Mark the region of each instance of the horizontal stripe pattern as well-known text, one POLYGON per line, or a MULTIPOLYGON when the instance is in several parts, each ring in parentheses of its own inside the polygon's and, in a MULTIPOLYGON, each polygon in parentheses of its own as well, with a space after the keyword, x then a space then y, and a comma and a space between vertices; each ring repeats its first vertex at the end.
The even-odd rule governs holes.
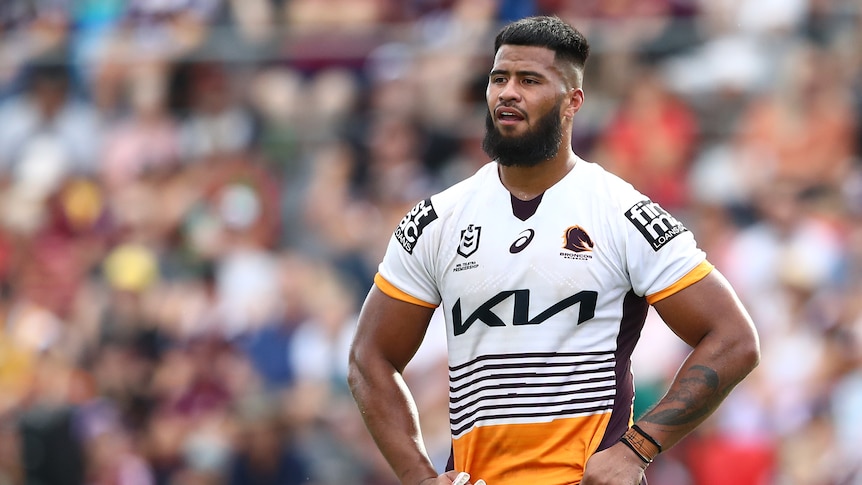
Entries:
POLYGON ((576 353, 536 353, 485 355, 464 364, 450 367, 450 421, 453 437, 457 439, 477 426, 547 422, 555 419, 586 416, 608 412, 613 408, 615 391, 615 360, 613 352, 580 352, 576 353))

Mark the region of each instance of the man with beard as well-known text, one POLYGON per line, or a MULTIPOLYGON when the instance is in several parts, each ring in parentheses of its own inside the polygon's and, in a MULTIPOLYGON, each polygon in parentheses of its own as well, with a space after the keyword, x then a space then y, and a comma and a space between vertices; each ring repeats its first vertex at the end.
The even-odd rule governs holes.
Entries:
POLYGON ((486 95, 489 113, 484 148, 493 160, 468 179, 417 204, 398 224, 362 310, 350 357, 350 386, 369 431, 401 482, 410 485, 451 484, 462 471, 491 485, 640 484, 648 464, 702 422, 759 361, 759 344, 752 322, 728 283, 706 259, 691 233, 676 219, 625 182, 577 156, 571 148, 572 120, 584 102, 583 72, 590 48, 581 33, 555 17, 532 17, 509 24, 498 34, 486 95), (452 456, 448 472, 437 474, 425 450, 412 397, 401 376, 421 342, 436 307, 444 312, 448 343, 452 456), (634 423, 631 357, 650 305, 692 350, 682 364, 665 397, 634 423))

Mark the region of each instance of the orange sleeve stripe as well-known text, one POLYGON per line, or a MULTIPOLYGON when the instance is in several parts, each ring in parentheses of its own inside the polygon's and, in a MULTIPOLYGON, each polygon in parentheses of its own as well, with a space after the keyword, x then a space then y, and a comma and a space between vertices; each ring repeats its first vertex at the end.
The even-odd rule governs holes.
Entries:
POLYGON ((714 269, 714 265, 705 260, 684 276, 667 288, 651 295, 647 295, 646 299, 649 304, 653 304, 667 297, 672 295, 689 286, 699 281, 709 274, 714 269))
POLYGON ((429 308, 437 308, 438 305, 426 302, 410 295, 397 288, 386 280, 378 273, 374 277, 374 284, 385 294, 395 299, 406 302, 429 308))

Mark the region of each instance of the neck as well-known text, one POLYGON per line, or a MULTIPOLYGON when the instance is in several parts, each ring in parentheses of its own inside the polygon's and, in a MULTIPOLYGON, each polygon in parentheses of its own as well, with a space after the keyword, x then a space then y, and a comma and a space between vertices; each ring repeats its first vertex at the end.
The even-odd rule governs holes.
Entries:
POLYGON ((512 195, 521 200, 530 200, 540 195, 567 175, 575 165, 577 158, 571 149, 567 148, 562 150, 553 158, 531 167, 515 166, 503 166, 498 164, 498 172, 501 182, 512 195))

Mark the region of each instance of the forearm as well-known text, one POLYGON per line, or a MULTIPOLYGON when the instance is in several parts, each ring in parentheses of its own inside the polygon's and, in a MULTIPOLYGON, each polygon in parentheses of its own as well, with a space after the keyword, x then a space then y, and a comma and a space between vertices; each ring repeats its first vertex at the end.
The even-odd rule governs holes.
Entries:
POLYGON ((397 370, 382 362, 373 365, 366 363, 360 364, 353 362, 350 367, 349 384, 364 421, 376 444, 400 480, 403 485, 418 485, 422 480, 438 476, 426 452, 419 425, 418 414, 413 398, 401 375, 397 370))
POLYGON ((715 411, 735 386, 758 364, 759 356, 756 341, 744 337, 734 336, 707 335, 695 348, 683 363, 664 397, 636 423, 659 442, 664 450, 668 449, 693 430, 715 411))

